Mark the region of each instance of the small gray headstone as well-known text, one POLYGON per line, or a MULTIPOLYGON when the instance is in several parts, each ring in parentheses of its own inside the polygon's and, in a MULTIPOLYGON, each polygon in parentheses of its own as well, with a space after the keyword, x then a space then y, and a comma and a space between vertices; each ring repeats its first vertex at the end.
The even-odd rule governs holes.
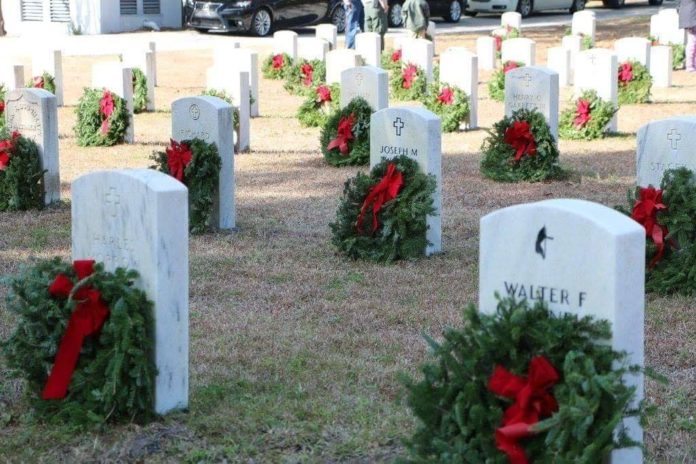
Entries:
POLYGON ((529 109, 535 109, 544 115, 554 138, 558 140, 559 96, 559 84, 558 73, 550 69, 541 67, 527 66, 508 71, 505 76, 505 113, 508 117, 515 111, 522 108, 529 109))
POLYGON ((372 66, 361 66, 347 69, 341 73, 341 81, 340 104, 341 108, 346 107, 355 97, 361 97, 367 101, 375 112, 388 107, 388 96, 389 90, 388 73, 382 69, 372 66))
POLYGON ((665 170, 685 167, 696 172, 696 153, 694 149, 696 145, 696 116, 681 116, 651 122, 640 128, 637 134, 637 185, 643 187, 650 185, 660 187, 665 170))

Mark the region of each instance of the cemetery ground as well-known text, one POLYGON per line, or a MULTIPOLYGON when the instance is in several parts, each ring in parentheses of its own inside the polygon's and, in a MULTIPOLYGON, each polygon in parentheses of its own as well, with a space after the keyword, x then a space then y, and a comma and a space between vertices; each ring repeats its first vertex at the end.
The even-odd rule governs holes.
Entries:
MULTIPOLYGON (((302 99, 287 95, 279 81, 262 80, 260 87, 261 118, 252 120, 251 153, 235 156, 238 233, 192 236, 190 244, 190 395, 190 412, 173 414, 146 426, 126 424, 88 432, 33 421, 19 381, 9 380, 0 359, 0 462, 103 462, 140 460, 170 462, 389 462, 405 452, 401 441, 413 431, 414 421, 404 403, 399 374, 414 375, 427 356, 423 333, 438 336, 446 326, 459 326, 463 307, 477 301, 479 217, 505 206, 551 198, 581 198, 612 206, 626 203, 626 194, 635 182, 635 132, 649 121, 674 115, 693 114, 696 103, 696 78, 681 71, 674 73, 675 88, 653 90, 653 104, 621 107, 618 134, 596 142, 560 142, 561 161, 573 172, 568 180, 534 184, 502 184, 483 179, 479 172, 480 148, 486 130, 443 134, 443 255, 390 265, 354 262, 334 253, 328 224, 333 220, 344 181, 363 168, 332 168, 325 164, 318 147, 318 130, 301 128, 294 115, 302 99)), ((135 144, 104 148, 78 148, 73 133, 74 107, 84 86, 88 86, 94 57, 65 57, 67 106, 59 110, 62 193, 67 202, 40 212, 0 213, 0 275, 14 274, 29 258, 70 257, 70 181, 85 173, 101 169, 151 166, 150 155, 167 144, 171 127, 169 105, 174 99, 200 93, 213 53, 187 52, 159 52, 156 112, 135 115, 135 144)), ((647 398, 658 407, 646 427, 648 462, 696 462, 696 313, 692 298, 648 296, 646 307, 646 365, 668 378, 666 385, 647 379, 647 398)), ((620 37, 648 34, 648 18, 631 18, 598 27, 598 46, 610 47, 620 37)), ((486 129, 503 116, 503 105, 487 98, 488 71, 480 74, 479 124, 486 129)), ((563 27, 529 30, 524 35, 537 41, 537 64, 546 63, 546 48, 559 44, 563 27)), ((457 44, 474 49, 475 35, 437 36, 436 52, 457 44)), ((0 338, 5 338, 13 328, 12 317, 0 310, 0 338)), ((561 108, 570 103, 571 89, 561 92, 561 108)), ((2 299, 8 289, 0 286, 2 299)))

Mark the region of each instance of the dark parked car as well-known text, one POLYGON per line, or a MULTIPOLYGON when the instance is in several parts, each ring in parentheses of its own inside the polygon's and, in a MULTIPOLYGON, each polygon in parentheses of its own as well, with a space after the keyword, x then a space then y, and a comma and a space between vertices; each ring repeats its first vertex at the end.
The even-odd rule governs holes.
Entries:
MULTIPOLYGON (((459 21, 467 4, 467 0, 427 0, 430 7, 431 17, 442 17, 445 21, 455 23, 459 21)), ((395 27, 402 27, 402 15, 401 17, 403 0, 390 0, 389 21, 390 26, 395 27)))
POLYGON ((345 15, 341 0, 228 0, 206 1, 189 1, 190 11, 187 22, 187 26, 203 31, 247 31, 258 36, 265 36, 271 33, 275 28, 294 28, 307 26, 323 22, 333 22, 341 32, 344 28, 345 15))

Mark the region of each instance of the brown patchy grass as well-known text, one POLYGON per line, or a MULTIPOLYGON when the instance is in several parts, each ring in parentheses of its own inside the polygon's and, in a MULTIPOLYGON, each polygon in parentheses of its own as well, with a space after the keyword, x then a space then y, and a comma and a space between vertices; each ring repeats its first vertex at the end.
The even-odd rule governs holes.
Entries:
MULTIPOLYGON (((634 181, 635 130, 652 119, 693 112, 696 93, 693 77, 677 71, 674 88, 654 91, 654 104, 623 107, 618 118, 621 134, 598 142, 560 142, 563 163, 577 172, 572 181, 534 184, 499 184, 482 178, 477 169, 485 130, 443 135, 443 238, 445 253, 433 258, 387 266, 349 261, 337 255, 330 244, 329 222, 333 219, 343 182, 359 170, 327 168, 317 147, 318 130, 301 128, 293 115, 301 100, 287 95, 279 82, 263 81, 260 99, 263 117, 252 121, 252 153, 236 157, 238 233, 191 237, 191 399, 190 412, 172 415, 145 427, 129 424, 89 433, 74 433, 66 427, 50 427, 33 421, 19 382, 8 380, 0 359, 0 462, 97 462, 135 461, 178 462, 388 462, 403 452, 401 441, 415 424, 401 400, 398 372, 413 374, 427 355, 422 333, 438 335, 445 326, 458 325, 462 308, 477 299, 478 220, 484 214, 512 204, 556 197, 584 198, 611 206, 623 203, 634 181)), ((659 408, 646 430, 646 447, 652 462, 696 462, 696 314, 692 300, 678 297, 648 298, 646 315, 646 363, 671 380, 667 387, 648 381, 647 396, 659 408)), ((169 104, 174 98, 199 92, 213 54, 202 52, 171 52, 158 54, 160 85, 156 97, 157 113, 135 116, 137 144, 106 149, 77 148, 73 134, 74 107, 59 110, 62 190, 68 200, 70 180, 95 169, 148 166, 151 151, 167 143, 170 126, 169 104)), ((0 214, 0 275, 12 274, 27 260, 57 255, 69 258, 71 213, 67 204, 41 212, 0 214)), ((95 58, 66 57, 66 102, 75 106, 95 58)), ((615 38, 630 35, 648 35, 646 18, 599 26, 599 46, 610 46, 615 38)), ((480 126, 489 128, 503 113, 502 105, 487 99, 485 72, 480 78, 480 126)), ((563 27, 526 31, 538 44, 538 63, 545 64, 546 48, 558 44, 563 27)), ((475 35, 438 36, 437 51, 456 44, 473 48, 475 35)), ((0 338, 6 337, 14 326, 11 316, 0 310, 0 338)), ((569 89, 563 89, 563 103, 570 97, 569 89)))

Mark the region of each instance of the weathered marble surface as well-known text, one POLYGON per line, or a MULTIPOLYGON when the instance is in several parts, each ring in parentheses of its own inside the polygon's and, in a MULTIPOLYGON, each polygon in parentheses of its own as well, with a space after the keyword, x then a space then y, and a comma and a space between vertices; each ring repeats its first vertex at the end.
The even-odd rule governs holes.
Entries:
POLYGON ((637 171, 636 182, 638 186, 645 187, 649 185, 659 188, 665 170, 683 167, 696 171, 696 116, 678 116, 651 122, 640 128, 637 134, 637 159, 636 163, 637 171))
POLYGON ((505 113, 508 117, 515 111, 522 108, 529 109, 535 109, 543 114, 555 139, 558 140, 559 102, 559 74, 548 68, 532 66, 527 66, 511 70, 505 74, 505 113))

